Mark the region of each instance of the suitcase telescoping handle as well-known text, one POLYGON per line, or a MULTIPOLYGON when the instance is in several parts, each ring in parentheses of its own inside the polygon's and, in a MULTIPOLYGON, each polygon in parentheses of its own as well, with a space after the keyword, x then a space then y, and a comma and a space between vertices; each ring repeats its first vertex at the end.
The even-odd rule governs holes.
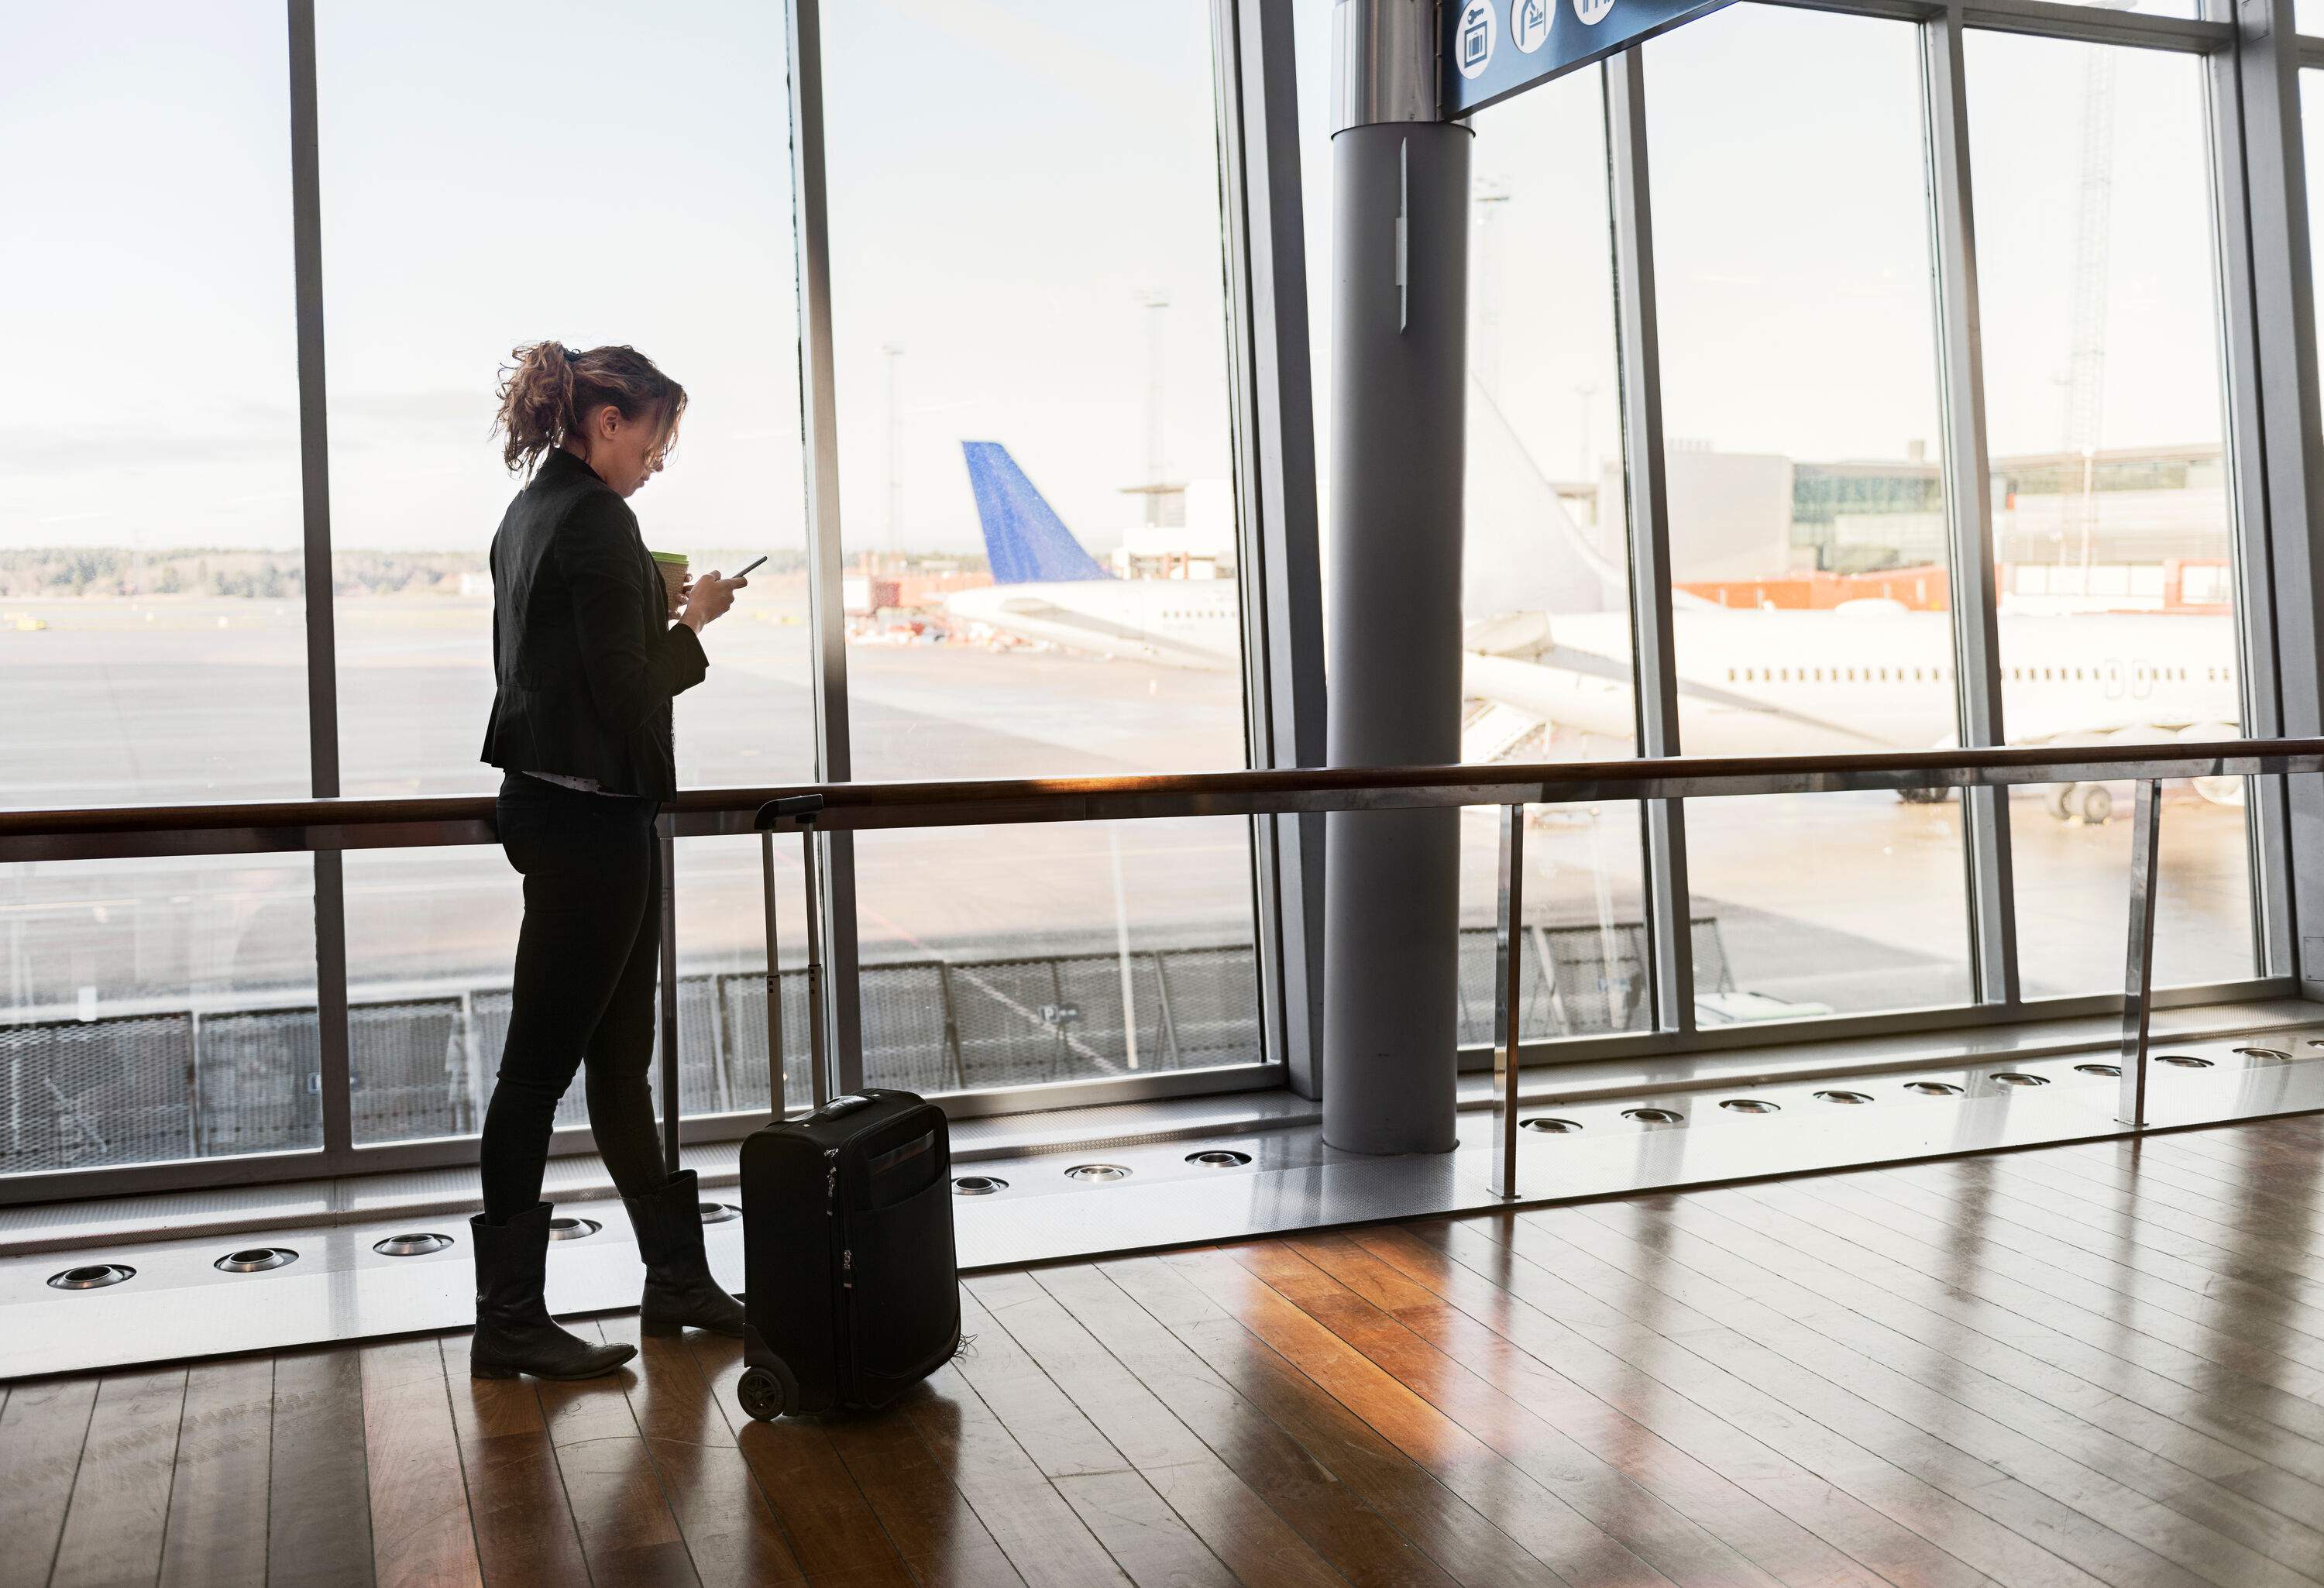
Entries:
POLYGON ((773 1113, 779 1117, 787 1112, 787 1078, 783 1048, 772 834, 778 827, 798 831, 802 838, 807 946, 807 1020, 811 1043, 811 1099, 818 1110, 828 1101, 828 1074, 825 1060, 823 1014, 819 859, 814 825, 825 804, 820 793, 779 797, 762 805, 754 815, 754 826, 761 834, 766 941, 766 1006, 773 1113))

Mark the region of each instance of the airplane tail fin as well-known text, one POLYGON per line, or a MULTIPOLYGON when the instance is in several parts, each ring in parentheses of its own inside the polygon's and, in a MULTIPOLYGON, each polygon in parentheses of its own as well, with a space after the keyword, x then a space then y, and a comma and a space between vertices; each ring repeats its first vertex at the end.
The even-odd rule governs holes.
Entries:
POLYGON ((962 442, 994 584, 1090 581, 1111 577, 1106 569, 1076 540, 1002 444, 988 441, 962 442))

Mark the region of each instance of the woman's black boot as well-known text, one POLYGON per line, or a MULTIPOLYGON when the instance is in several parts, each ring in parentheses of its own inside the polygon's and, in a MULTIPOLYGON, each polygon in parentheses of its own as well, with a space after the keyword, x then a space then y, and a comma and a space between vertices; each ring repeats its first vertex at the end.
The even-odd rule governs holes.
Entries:
POLYGON ((636 1348, 628 1343, 592 1343, 565 1330, 549 1315, 544 1299, 545 1260, 549 1234, 550 1205, 543 1203, 498 1226, 477 1215, 470 1220, 477 1286, 477 1318, 471 1348, 471 1374, 476 1378, 504 1379, 524 1373, 552 1380, 578 1380, 604 1375, 632 1358, 636 1348))
POLYGON ((641 1306, 641 1327, 647 1334, 674 1334, 689 1326, 734 1337, 743 1333, 745 1316, 742 1304, 720 1288, 706 1264, 696 1171, 683 1170, 647 1196, 623 1198, 647 1270, 641 1306))

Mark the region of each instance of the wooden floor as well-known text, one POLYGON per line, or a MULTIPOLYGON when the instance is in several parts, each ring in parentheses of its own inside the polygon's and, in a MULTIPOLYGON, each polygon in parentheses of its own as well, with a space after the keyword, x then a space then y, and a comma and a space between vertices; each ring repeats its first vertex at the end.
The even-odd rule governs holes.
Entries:
MULTIPOLYGON (((2313 1117, 2084 1147, 981 1277, 966 1284, 973 1348, 891 1414, 755 1425, 735 1405, 733 1343, 649 1341, 633 1371, 581 1385, 470 1380, 459 1334, 14 1385, 0 1409, 0 1583, 936 1584, 1641 1585, 2296 1584, 2324 1581, 2324 1128, 2313 1117)), ((607 1339, 637 1337, 623 1317, 596 1325, 607 1339)))

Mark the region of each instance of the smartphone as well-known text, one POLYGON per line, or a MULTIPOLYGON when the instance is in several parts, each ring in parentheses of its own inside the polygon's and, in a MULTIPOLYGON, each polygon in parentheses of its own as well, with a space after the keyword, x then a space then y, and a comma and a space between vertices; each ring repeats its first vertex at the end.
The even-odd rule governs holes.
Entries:
POLYGON ((723 576, 725 579, 730 580, 742 578, 766 561, 768 558, 763 555, 733 575, 723 576))

